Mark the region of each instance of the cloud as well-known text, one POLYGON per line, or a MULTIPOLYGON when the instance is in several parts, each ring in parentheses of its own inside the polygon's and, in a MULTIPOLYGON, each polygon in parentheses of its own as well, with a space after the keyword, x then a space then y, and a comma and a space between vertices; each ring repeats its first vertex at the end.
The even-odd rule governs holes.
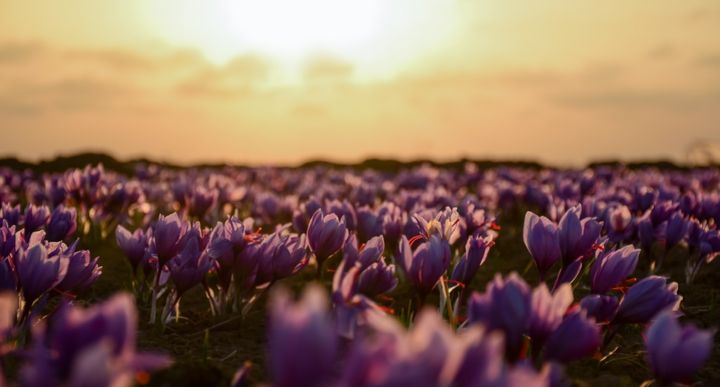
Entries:
POLYGON ((18 100, 15 96, 4 94, 0 94, 0 116, 13 117, 34 117, 44 113, 43 107, 36 103, 18 100))
POLYGON ((119 70, 148 70, 154 68, 158 64, 157 60, 133 51, 122 49, 107 49, 105 50, 72 50, 64 53, 64 57, 71 60, 88 61, 104 66, 113 68, 119 70))
POLYGON ((700 56, 696 59, 695 64, 699 66, 714 69, 720 69, 720 52, 716 52, 714 53, 710 53, 700 56))
POLYGON ((675 56, 677 52, 676 47, 671 44, 667 43, 663 43, 649 50, 647 54, 649 58, 658 60, 661 59, 667 59, 675 56))
POLYGON ((179 83, 176 89, 182 94, 193 96, 226 97, 233 97, 246 96, 253 93, 257 86, 262 84, 267 79, 272 66, 269 61, 259 56, 251 54, 247 54, 234 58, 223 66, 215 66, 209 63, 189 78, 179 83))
POLYGON ((68 78, 59 81, 44 83, 37 83, 32 85, 15 83, 0 90, 0 111, 4 114, 14 116, 25 116, 35 114, 42 114, 49 111, 86 111, 91 110, 95 111, 117 107, 126 106, 130 96, 136 92, 131 86, 103 80, 88 78, 68 78))
POLYGON ((303 72, 305 80, 310 81, 344 81, 348 79, 353 75, 354 67, 351 63, 335 58, 324 56, 322 57, 316 57, 307 62, 304 67, 303 72))
POLYGON ((567 92, 554 96, 553 99, 558 105, 575 108, 600 108, 623 109, 633 109, 644 108, 664 110, 693 110, 715 106, 720 108, 720 91, 707 90, 703 91, 689 91, 675 90, 671 91, 661 90, 646 90, 626 88, 615 88, 613 89, 590 89, 585 91, 567 92))
POLYGON ((290 111, 290 115, 295 116, 302 118, 314 118, 326 116, 329 114, 327 108, 321 105, 312 103, 302 103, 293 107, 290 111))
POLYGON ((716 9, 705 7, 701 8, 698 8, 692 11, 688 15, 688 19, 691 23, 706 22, 712 22, 720 18, 720 9, 716 9))
POLYGON ((0 45, 0 65, 11 63, 15 64, 20 63, 24 63, 36 58, 41 54, 45 52, 46 48, 44 45, 37 42, 7 42, 0 45))

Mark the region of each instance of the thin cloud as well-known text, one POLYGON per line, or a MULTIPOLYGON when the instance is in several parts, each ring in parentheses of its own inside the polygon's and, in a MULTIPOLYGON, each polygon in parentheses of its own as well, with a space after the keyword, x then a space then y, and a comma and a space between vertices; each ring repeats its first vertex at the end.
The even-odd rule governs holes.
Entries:
POLYGON ((36 58, 46 51, 45 45, 37 42, 8 42, 0 44, 0 64, 15 64, 27 62, 36 58))
POLYGON ((327 57, 316 57, 306 63, 303 70, 304 79, 312 82, 313 81, 343 81, 348 79, 354 74, 354 66, 350 63, 337 58, 327 57))
POLYGON ((649 58, 657 60, 662 59, 668 59, 673 57, 677 55, 677 48, 671 44, 665 43, 657 46, 648 51, 647 55, 649 58))
POLYGON ((720 69, 720 52, 714 52, 716 53, 711 53, 699 56, 695 61, 695 63, 697 66, 709 68, 714 69, 720 69))
POLYGON ((256 55, 248 54, 236 57, 225 65, 218 67, 208 63, 205 67, 197 71, 194 75, 178 84, 176 88, 181 94, 193 96, 228 97, 240 97, 252 94, 258 85, 267 80, 272 67, 268 60, 256 55))
POLYGON ((329 112, 327 108, 323 106, 318 104, 308 103, 302 103, 293 107, 290 111, 290 115, 302 118, 314 118, 327 116, 329 112))
POLYGON ((109 49, 107 50, 73 50, 63 53, 64 57, 70 60, 86 61, 120 70, 147 70, 155 68, 158 63, 152 58, 133 51, 121 49, 109 49))
POLYGON ((640 108, 645 109, 680 110, 695 110, 714 106, 720 108, 720 91, 699 91, 693 92, 687 91, 641 90, 626 88, 624 89, 594 90, 563 93, 553 98, 556 103, 562 106, 574 108, 605 108, 631 110, 640 108))

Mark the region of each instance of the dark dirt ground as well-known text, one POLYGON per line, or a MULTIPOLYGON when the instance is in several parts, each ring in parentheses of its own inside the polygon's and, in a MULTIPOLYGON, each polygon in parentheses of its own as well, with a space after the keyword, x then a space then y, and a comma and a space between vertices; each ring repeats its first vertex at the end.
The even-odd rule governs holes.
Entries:
MULTIPOLYGON (((164 328, 148 325, 149 306, 138 302, 140 321, 138 345, 141 349, 168 353, 176 359, 173 366, 152 376, 149 386, 227 386, 235 370, 246 361, 252 362, 251 383, 267 382, 265 360, 266 297, 262 298, 244 320, 233 314, 215 318, 210 314, 208 305, 200 288, 196 288, 187 293, 181 302, 183 319, 164 328)), ((577 386, 636 386, 651 377, 644 361, 644 347, 641 334, 643 327, 632 326, 620 331, 607 348, 621 347, 605 361, 585 360, 571 364, 566 370, 577 386)), ((684 296, 683 307, 687 319, 704 328, 716 327, 720 319, 720 268, 717 261, 703 268, 692 286, 684 286, 684 251, 674 251, 659 274, 668 275, 680 284, 680 293, 684 296)), ((529 265, 531 260, 522 241, 522 224, 524 211, 517 209, 498 220, 502 229, 496 245, 470 288, 483 291, 486 283, 497 273, 519 272, 532 285, 538 284, 535 269, 529 265)), ((130 267, 111 237, 108 241, 85 247, 101 257, 103 274, 85 299, 90 300, 105 299, 118 290, 131 290, 130 267)), ((699 385, 720 385, 720 341, 716 335, 713 355, 696 379, 699 385)), ((407 290, 401 286, 391 296, 392 300, 381 300, 382 304, 393 308, 397 314, 402 314, 409 301, 407 290)), ((301 273, 274 286, 287 286, 298 292, 306 282, 313 280, 314 267, 306 267, 301 273)), ((636 274, 641 277, 647 273, 647 256, 644 261, 636 274)), ((326 274, 323 283, 330 290, 331 274, 326 274)), ((575 292, 577 301, 583 293, 582 284, 575 292)))

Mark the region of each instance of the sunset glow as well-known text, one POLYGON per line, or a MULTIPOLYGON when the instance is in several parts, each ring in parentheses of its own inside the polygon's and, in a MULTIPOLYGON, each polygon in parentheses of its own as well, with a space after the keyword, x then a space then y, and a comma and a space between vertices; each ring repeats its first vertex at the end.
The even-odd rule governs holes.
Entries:
POLYGON ((458 7, 451 2, 430 1, 426 6, 413 9, 413 1, 351 0, 318 0, 298 1, 288 0, 246 1, 215 0, 207 2, 177 1, 157 2, 147 8, 144 19, 148 29, 171 44, 197 47, 209 60, 221 66, 236 56, 251 52, 275 61, 277 72, 286 75, 297 73, 303 62, 313 57, 328 56, 351 62, 357 67, 363 78, 375 78, 394 75, 404 66, 410 65, 449 43, 458 20, 458 7))
POLYGON ((59 2, 9 0, 0 5, 0 117, 1 130, 17 134, 0 143, 0 153, 35 159, 82 150, 106 151, 124 157, 151 155, 184 163, 213 160, 254 163, 295 163, 316 157, 352 161, 374 156, 385 157, 454 159, 459 157, 536 159, 562 165, 618 157, 626 159, 669 158, 682 161, 694 143, 719 140, 720 104, 720 4, 711 0, 641 3, 616 1, 588 4, 565 0, 538 3, 529 1, 354 0, 176 1, 109 1, 71 0, 59 2))

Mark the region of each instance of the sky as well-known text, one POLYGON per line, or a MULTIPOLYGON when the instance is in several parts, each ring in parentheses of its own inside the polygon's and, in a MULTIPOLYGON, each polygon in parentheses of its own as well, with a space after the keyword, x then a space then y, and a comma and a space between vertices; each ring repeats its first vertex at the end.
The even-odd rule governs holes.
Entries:
POLYGON ((665 158, 683 162, 689 149, 699 142, 720 143, 720 3, 716 0, 593 1, 575 0, 248 0, 183 0, 65 1, 1 0, 0 9, 0 155, 36 160, 83 151, 103 151, 125 160, 139 156, 179 163, 218 162, 257 164, 290 164, 318 158, 352 162, 371 157, 449 160, 461 158, 537 160, 562 167, 607 159, 639 160, 665 158))

